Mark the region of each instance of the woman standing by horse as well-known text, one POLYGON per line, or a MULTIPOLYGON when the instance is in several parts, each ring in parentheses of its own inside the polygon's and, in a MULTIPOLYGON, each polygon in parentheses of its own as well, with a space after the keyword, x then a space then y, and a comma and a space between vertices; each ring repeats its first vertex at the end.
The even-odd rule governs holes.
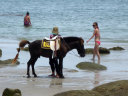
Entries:
POLYGON ((97 55, 98 59, 98 64, 100 64, 100 59, 99 46, 101 42, 100 41, 100 33, 98 25, 98 23, 96 22, 93 23, 94 32, 90 39, 88 41, 87 39, 87 44, 94 36, 95 38, 95 44, 93 54, 93 58, 91 59, 95 60, 95 55, 97 55))

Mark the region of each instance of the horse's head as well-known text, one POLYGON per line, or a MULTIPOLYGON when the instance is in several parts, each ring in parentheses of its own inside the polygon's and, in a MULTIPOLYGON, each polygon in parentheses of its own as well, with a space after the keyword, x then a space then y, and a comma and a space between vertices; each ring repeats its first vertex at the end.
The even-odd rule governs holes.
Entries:
POLYGON ((84 40, 81 38, 80 39, 77 45, 78 45, 77 48, 78 54, 82 57, 86 56, 85 55, 84 40))
POLYGON ((65 46, 67 47, 68 51, 72 50, 73 49, 77 49, 78 53, 81 57, 84 57, 85 55, 84 42, 85 41, 81 38, 77 37, 65 37, 61 40, 63 41, 65 46))

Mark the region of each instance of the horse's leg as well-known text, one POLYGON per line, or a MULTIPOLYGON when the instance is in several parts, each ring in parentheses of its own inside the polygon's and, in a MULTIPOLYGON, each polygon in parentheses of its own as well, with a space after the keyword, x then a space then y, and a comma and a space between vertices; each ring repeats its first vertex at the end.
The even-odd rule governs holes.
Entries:
POLYGON ((30 65, 32 65, 32 70, 35 77, 36 76, 38 75, 34 74, 35 72, 33 69, 34 69, 34 65, 38 57, 31 56, 31 57, 27 64, 27 76, 29 79, 30 75, 30 71, 29 73, 30 69, 30 65))
POLYGON ((37 77, 37 75, 36 75, 34 66, 36 61, 37 61, 38 57, 34 57, 32 60, 32 65, 31 63, 32 69, 32 74, 35 76, 33 77, 37 77))
POLYGON ((59 66, 60 74, 60 78, 64 78, 63 73, 63 58, 59 58, 59 66))
POLYGON ((31 59, 31 57, 27 64, 27 78, 31 77, 30 76, 30 72, 28 71, 30 71, 31 59))
POLYGON ((49 63, 51 68, 52 74, 48 76, 55 76, 55 71, 54 60, 51 58, 49 58, 49 63))

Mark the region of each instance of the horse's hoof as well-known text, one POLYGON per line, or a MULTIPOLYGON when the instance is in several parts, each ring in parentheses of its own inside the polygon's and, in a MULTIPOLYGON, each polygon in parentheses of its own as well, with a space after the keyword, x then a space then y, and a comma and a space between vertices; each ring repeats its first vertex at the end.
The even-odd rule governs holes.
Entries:
POLYGON ((27 78, 30 78, 32 76, 27 76, 27 78))
POLYGON ((62 78, 62 79, 66 77, 62 76, 64 75, 58 77, 61 78, 62 78))
POLYGON ((37 76, 38 75, 34 75, 35 79, 37 76))

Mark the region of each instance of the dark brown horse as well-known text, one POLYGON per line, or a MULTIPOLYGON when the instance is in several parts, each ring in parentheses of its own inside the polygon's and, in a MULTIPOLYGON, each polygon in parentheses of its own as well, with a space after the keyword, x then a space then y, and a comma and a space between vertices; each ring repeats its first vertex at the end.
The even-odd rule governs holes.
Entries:
POLYGON ((76 37, 63 37, 65 38, 61 38, 61 44, 60 48, 56 53, 57 55, 56 60, 52 58, 53 52, 52 50, 48 49, 43 49, 41 48, 41 44, 42 40, 37 40, 33 42, 30 43, 30 42, 26 40, 22 40, 19 45, 19 48, 18 53, 14 61, 15 61, 18 56, 19 52, 20 52, 20 48, 24 47, 27 44, 29 44, 29 51, 31 56, 30 59, 27 64, 27 76, 30 77, 29 70, 30 64, 32 68, 32 72, 35 78, 36 77, 38 76, 36 75, 34 67, 35 63, 40 56, 42 56, 48 58, 49 58, 49 63, 51 67, 52 72, 53 74, 56 68, 56 70, 60 78, 61 78, 65 77, 63 75, 63 59, 66 55, 67 53, 73 49, 76 49, 77 50, 79 55, 81 56, 79 57, 83 57, 85 56, 84 41, 82 38, 76 37), (57 60, 59 60, 59 64, 58 65, 57 60), (56 64, 53 64, 54 63, 56 64))

